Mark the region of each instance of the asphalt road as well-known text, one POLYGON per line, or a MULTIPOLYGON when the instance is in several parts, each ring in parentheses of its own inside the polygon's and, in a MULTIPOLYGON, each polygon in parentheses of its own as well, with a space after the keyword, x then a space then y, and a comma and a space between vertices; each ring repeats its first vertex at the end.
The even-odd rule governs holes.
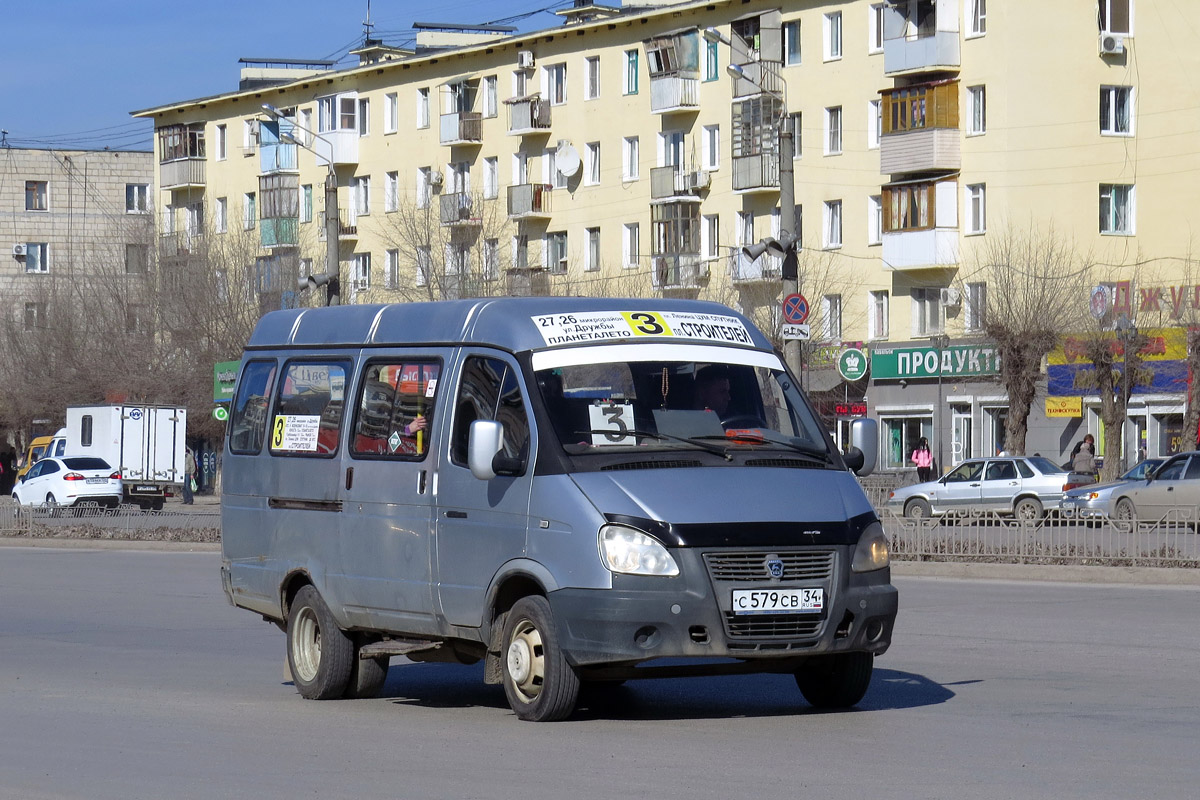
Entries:
POLYGON ((1194 742, 1200 741, 1200 645, 1193 633, 1200 606, 1198 589, 898 578, 902 606, 892 650, 877 661, 876 678, 858 712, 820 714, 809 710, 789 677, 772 676, 632 682, 560 724, 522 723, 509 712, 500 689, 481 684, 481 667, 407 663, 395 658, 383 698, 360 701, 304 702, 283 679, 284 634, 227 603, 219 591, 216 554, 5 548, 0 554, 0 798, 346 797, 369 798, 817 798, 1194 798, 1200 775, 1194 742))

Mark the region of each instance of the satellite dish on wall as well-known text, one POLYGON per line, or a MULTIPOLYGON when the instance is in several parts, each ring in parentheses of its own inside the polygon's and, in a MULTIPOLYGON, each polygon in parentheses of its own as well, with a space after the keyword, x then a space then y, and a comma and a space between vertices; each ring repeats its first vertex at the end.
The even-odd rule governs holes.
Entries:
POLYGON ((568 140, 560 140, 557 147, 555 155, 555 163, 557 171, 566 177, 571 177, 577 174, 581 167, 581 160, 579 154, 576 149, 572 146, 568 140))

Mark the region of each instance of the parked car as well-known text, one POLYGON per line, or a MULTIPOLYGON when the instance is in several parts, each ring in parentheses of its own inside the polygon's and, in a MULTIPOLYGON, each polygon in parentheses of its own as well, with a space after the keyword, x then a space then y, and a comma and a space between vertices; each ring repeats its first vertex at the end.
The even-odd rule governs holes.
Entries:
POLYGON ((12 497, 18 504, 52 509, 77 507, 91 504, 113 508, 120 504, 123 490, 121 475, 103 459, 94 457, 43 457, 14 486, 12 497))
POLYGON ((16 476, 17 481, 25 474, 45 455, 47 455, 47 449, 52 441, 53 437, 49 435, 36 437, 32 440, 24 457, 20 461, 16 476))
POLYGON ((1066 516, 1085 518, 1108 518, 1112 492, 1132 482, 1143 481, 1166 459, 1160 458, 1152 458, 1141 461, 1117 479, 1113 481, 1068 489, 1064 494, 1059 506, 1061 512, 1066 516))
POLYGON ((940 479, 898 489, 890 493, 887 509, 911 518, 982 510, 1013 514, 1019 518, 1029 520, 1041 519, 1047 509, 1058 506, 1069 473, 1043 456, 1028 457, 998 457, 967 459, 940 479))
POLYGON ((1144 479, 1127 483, 1114 489, 1110 496, 1107 508, 1109 516, 1122 520, 1160 520, 1171 511, 1183 511, 1194 518, 1200 505, 1200 451, 1189 451, 1172 457, 1144 479))

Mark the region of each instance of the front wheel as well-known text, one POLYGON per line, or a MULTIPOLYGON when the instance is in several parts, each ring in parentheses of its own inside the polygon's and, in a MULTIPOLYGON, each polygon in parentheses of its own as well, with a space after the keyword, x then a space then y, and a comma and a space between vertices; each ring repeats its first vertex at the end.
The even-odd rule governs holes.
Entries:
POLYGON ((1015 505, 1014 513, 1017 518, 1023 521, 1036 521, 1041 519, 1044 513, 1043 505, 1036 498, 1024 498, 1015 505))
POLYGON ((556 628, 548 601, 543 597, 534 595, 520 599, 507 614, 504 627, 503 682, 506 697, 512 709, 520 719, 532 721, 554 721, 566 718, 574 709, 580 688, 579 678, 566 659, 558 644, 556 628))
POLYGON ((795 674, 795 680, 802 694, 809 703, 819 709, 847 708, 856 705, 866 693, 873 673, 873 654, 862 652, 850 652, 818 656, 809 659, 795 674))
POLYGON ((307 584, 299 590, 289 611, 287 634, 288 661, 294 684, 301 695, 307 699, 323 700, 341 697, 347 690, 356 654, 353 643, 337 625, 328 608, 314 587, 307 584))
POLYGON ((1137 513, 1133 501, 1128 498, 1121 498, 1117 503, 1115 509, 1115 515, 1118 520, 1125 522, 1135 522, 1137 519, 1137 513))

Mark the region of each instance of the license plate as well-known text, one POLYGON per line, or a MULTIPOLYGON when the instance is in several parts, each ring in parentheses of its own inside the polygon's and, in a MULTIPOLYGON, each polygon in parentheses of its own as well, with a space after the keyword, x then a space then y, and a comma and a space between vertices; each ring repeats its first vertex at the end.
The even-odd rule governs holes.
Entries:
POLYGON ((104 484, 108 483, 109 478, 97 477, 90 477, 86 479, 86 484, 104 484))
POLYGON ((734 615, 761 614, 817 613, 822 611, 824 598, 823 587, 795 589, 756 589, 732 590, 732 607, 734 615))
POLYGON ((157 492, 157 487, 153 485, 139 485, 135 487, 135 491, 142 492, 157 492))

